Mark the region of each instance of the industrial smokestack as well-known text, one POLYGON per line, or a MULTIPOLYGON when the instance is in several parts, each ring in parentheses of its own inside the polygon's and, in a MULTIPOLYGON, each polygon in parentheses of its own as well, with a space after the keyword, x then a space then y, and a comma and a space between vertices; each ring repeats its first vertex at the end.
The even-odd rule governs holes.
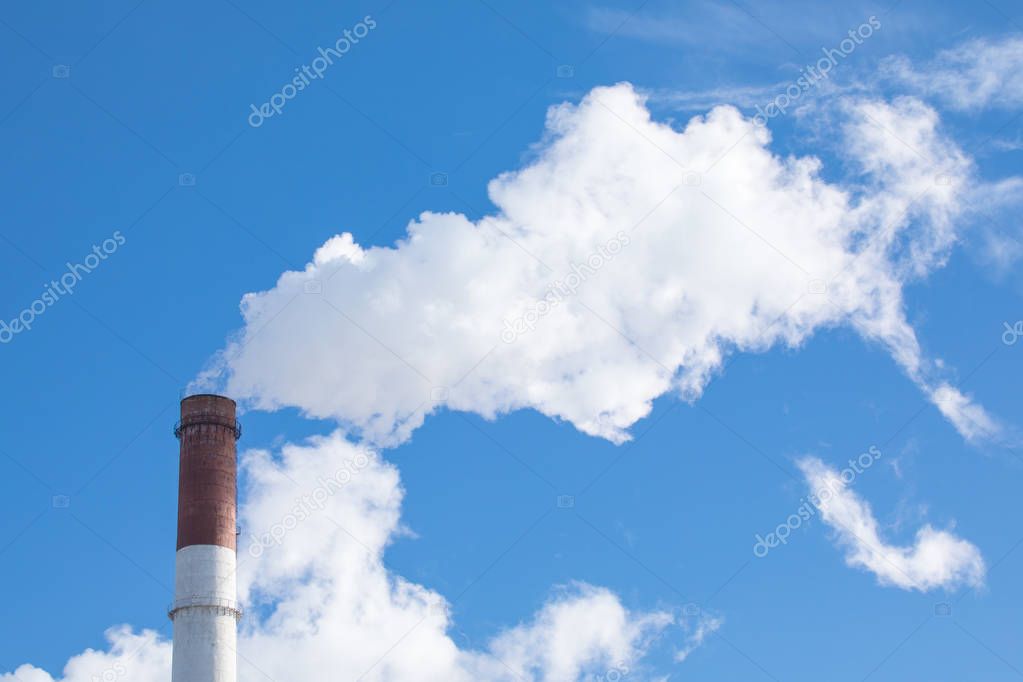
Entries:
POLYGON ((180 445, 177 547, 175 569, 175 600, 168 611, 173 623, 172 682, 237 682, 237 622, 241 615, 236 592, 236 550, 237 478, 236 441, 240 436, 234 400, 215 395, 193 395, 181 400, 181 419, 175 429, 180 445))

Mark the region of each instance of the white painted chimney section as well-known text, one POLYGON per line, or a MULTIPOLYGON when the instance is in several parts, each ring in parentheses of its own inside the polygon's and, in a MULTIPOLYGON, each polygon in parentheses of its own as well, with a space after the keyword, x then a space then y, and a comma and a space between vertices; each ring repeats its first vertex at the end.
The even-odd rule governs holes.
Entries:
POLYGON ((174 622, 173 643, 172 682, 237 682, 237 621, 241 614, 236 599, 236 550, 214 545, 191 545, 178 550, 176 554, 175 600, 170 612, 174 622))

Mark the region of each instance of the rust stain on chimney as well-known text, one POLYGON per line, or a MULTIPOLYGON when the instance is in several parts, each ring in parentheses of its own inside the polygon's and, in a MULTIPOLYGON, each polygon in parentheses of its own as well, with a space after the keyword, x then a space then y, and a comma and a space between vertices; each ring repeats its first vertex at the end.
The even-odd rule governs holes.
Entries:
POLYGON ((217 545, 232 549, 236 549, 236 514, 237 476, 236 441, 241 433, 236 419, 236 405, 233 400, 220 396, 203 394, 190 396, 181 401, 181 420, 174 430, 180 441, 177 549, 193 545, 217 545))

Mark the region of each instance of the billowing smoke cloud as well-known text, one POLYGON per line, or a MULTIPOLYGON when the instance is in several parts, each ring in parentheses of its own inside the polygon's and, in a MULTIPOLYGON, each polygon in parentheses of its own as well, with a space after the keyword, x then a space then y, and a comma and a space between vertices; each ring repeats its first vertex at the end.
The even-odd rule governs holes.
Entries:
POLYGON ((873 572, 881 585, 892 585, 908 590, 928 591, 937 588, 952 588, 962 585, 977 587, 983 584, 986 568, 980 552, 974 545, 946 531, 936 530, 927 524, 917 532, 914 544, 908 547, 893 546, 885 543, 869 504, 852 491, 839 473, 816 458, 805 458, 798 463, 810 489, 818 499, 822 519, 834 530, 837 541, 846 551, 846 563, 873 572))
MULTIPOLYGON (((243 467, 248 486, 240 512, 239 593, 249 612, 238 639, 240 680, 327 680, 350 679, 413 682, 419 681, 572 682, 586 675, 643 671, 643 655, 658 641, 690 652, 719 622, 710 613, 693 620, 668 611, 635 612, 626 609, 616 595, 605 589, 581 583, 560 587, 530 621, 517 625, 474 647, 452 625, 449 602, 440 594, 389 572, 382 561, 385 548, 401 533, 400 510, 403 494, 397 470, 373 452, 336 434, 301 445, 286 445, 280 452, 250 451, 243 455, 243 467), (713 620, 712 629, 701 624, 713 620)), ((170 643, 148 631, 137 635, 124 627, 107 633, 112 646, 107 652, 87 651, 68 662, 60 682, 112 681, 166 682, 170 674, 170 643)), ((49 673, 24 665, 12 674, 0 675, 1 682, 54 682, 49 673)))
POLYGON ((372 443, 390 445, 408 438, 430 412, 444 407, 489 416, 527 407, 570 422, 585 433, 621 442, 658 396, 672 391, 694 400, 730 352, 760 352, 778 344, 797 347, 818 329, 845 324, 887 347, 903 370, 968 438, 991 434, 996 422, 939 376, 937 364, 924 358, 903 310, 902 285, 941 265, 956 237, 955 222, 973 165, 939 130, 937 113, 916 99, 852 101, 833 114, 843 138, 837 150, 857 172, 849 186, 823 180, 821 161, 813 157, 779 157, 769 150, 770 133, 729 107, 719 107, 678 131, 653 119, 632 86, 596 88, 580 104, 552 107, 543 144, 528 167, 499 176, 488 187, 496 212, 475 222, 458 213, 425 213, 408 225, 408 237, 394 247, 360 247, 348 233, 328 239, 303 271, 284 273, 273 289, 243 298, 244 327, 208 370, 205 380, 263 410, 295 405, 311 416, 336 419, 372 443), (962 428, 959 411, 982 416, 983 431, 962 428))

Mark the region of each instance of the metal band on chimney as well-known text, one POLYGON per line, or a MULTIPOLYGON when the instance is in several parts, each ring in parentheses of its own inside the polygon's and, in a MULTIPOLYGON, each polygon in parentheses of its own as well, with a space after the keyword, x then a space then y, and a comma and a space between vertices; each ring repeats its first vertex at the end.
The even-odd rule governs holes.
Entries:
POLYGON ((236 600, 214 597, 213 596, 203 598, 193 597, 175 600, 168 608, 168 618, 173 621, 177 613, 187 609, 215 609, 219 613, 230 615, 239 621, 244 613, 239 603, 236 600))

